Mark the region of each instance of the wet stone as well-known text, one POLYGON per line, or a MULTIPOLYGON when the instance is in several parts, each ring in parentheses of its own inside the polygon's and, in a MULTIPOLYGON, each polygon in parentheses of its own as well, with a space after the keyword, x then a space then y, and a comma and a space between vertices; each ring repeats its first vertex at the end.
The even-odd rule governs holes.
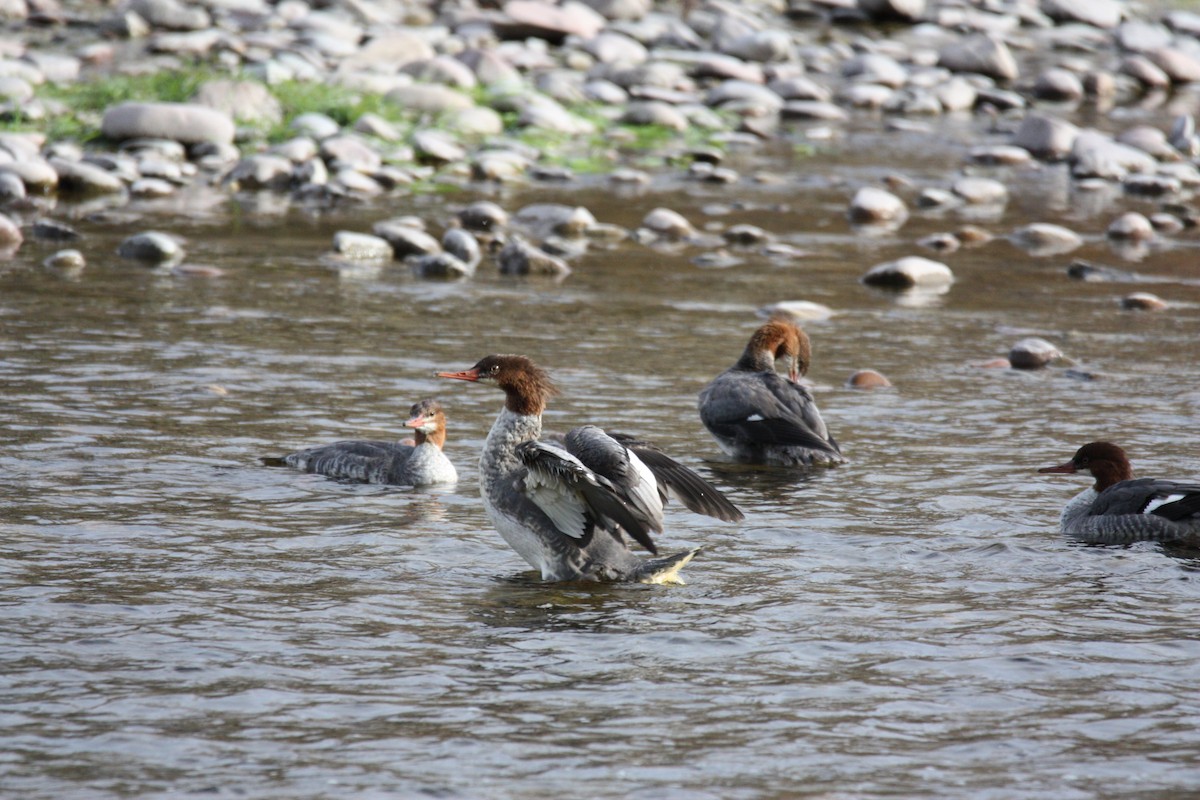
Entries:
POLYGON ((572 271, 564 261, 532 245, 519 236, 512 236, 497 255, 497 263, 502 274, 523 275, 527 274, 564 276, 572 271))
POLYGON ((1154 228, 1148 218, 1138 212, 1127 212, 1119 217, 1110 224, 1106 230, 1106 235, 1111 239, 1142 241, 1153 239, 1155 235, 1154 228))
POLYGON ((989 178, 973 177, 967 177, 956 180, 951 188, 952 192, 969 204, 978 205, 995 205, 1007 202, 1008 196, 1008 189, 1003 183, 989 178))
POLYGON ((357 259, 393 259, 393 250, 388 241, 380 237, 351 231, 338 231, 333 238, 332 248, 335 253, 346 258, 357 259))
POLYGON ((127 102, 111 108, 105 112, 101 125, 101 132, 106 138, 118 141, 134 138, 164 138, 187 144, 195 144, 205 142, 228 143, 232 142, 235 130, 232 118, 226 113, 195 104, 171 103, 145 103, 127 102))
POLYGON ((125 185, 120 178, 99 167, 83 162, 72 162, 57 158, 51 159, 50 164, 58 174, 58 185, 61 190, 87 194, 95 194, 119 192, 124 190, 125 185))
POLYGON ((1041 114, 1030 114, 1023 121, 1013 137, 1012 145, 1023 149, 1040 158, 1059 160, 1070 154, 1079 132, 1075 125, 1056 118, 1041 114))
POLYGON ((977 164, 1015 166, 1029 163, 1033 159, 1031 154, 1026 148, 1010 145, 983 145, 970 148, 967 156, 968 160, 977 164))
POLYGON ((185 253, 177 239, 165 233, 154 231, 148 231, 128 237, 118 246, 117 255, 123 258, 155 265, 167 265, 177 263, 183 259, 185 253))
POLYGON ((1012 346, 1008 357, 1013 369, 1034 369, 1044 367, 1062 356, 1061 351, 1051 343, 1042 338, 1030 337, 1019 341, 1012 346))
POLYGON ((56 271, 72 273, 77 273, 86 267, 86 260, 84 256, 78 249, 65 249, 57 251, 44 259, 42 263, 46 268, 56 271))
POLYGON ((760 246, 766 243, 771 239, 771 235, 761 228, 748 224, 740 224, 731 227, 722 232, 722 238, 729 244, 743 247, 760 246))
POLYGON ((294 131, 298 136, 305 137, 318 142, 339 133, 340 127, 336 121, 324 114, 313 112, 309 112, 296 116, 289 125, 290 130, 294 131))
POLYGON ((472 268, 479 263, 482 257, 481 249, 478 240, 469 232, 460 228, 448 228, 444 233, 441 240, 441 244, 444 250, 472 268))
POLYGON ((953 275, 950 269, 944 264, 917 256, 909 256, 890 262, 882 263, 871 268, 861 279, 864 284, 886 288, 901 289, 919 287, 945 286, 953 282, 953 275))
POLYGON ((1160 311, 1164 310, 1168 307, 1167 303, 1157 296, 1151 293, 1145 292, 1136 292, 1125 296, 1120 299, 1119 304, 1122 309, 1141 311, 1160 311))
POLYGON ((24 237, 19 226, 5 214, 0 214, 0 252, 7 253, 11 253, 20 247, 24 240, 24 237))
POLYGON ((907 208, 901 199, 888 191, 875 187, 862 187, 855 195, 849 205, 848 216, 852 222, 859 223, 897 222, 906 219, 908 214, 907 208))
POLYGON ((801 300, 782 301, 759 308, 756 313, 760 317, 768 319, 779 318, 796 322, 817 321, 831 318, 835 314, 829 306, 811 301, 801 300))
POLYGON ((239 162, 225 177, 226 183, 237 189, 253 190, 286 188, 292 183, 294 163, 285 157, 269 154, 256 154, 248 157, 239 162))
POLYGON ((946 46, 939 52, 938 65, 955 72, 978 73, 1006 83, 1015 80, 1020 74, 1016 60, 1007 46, 1002 40, 985 34, 978 34, 965 37, 946 46))
POLYGON ((854 389, 870 391, 884 389, 892 387, 892 382, 879 372, 869 369, 865 369, 856 371, 850 375, 846 382, 847 387, 854 389))
POLYGON ((1032 255, 1047 256, 1065 253, 1076 249, 1084 244, 1081 237, 1073 231, 1065 227, 1049 223, 1033 223, 1022 227, 1014 231, 1011 237, 1012 242, 1032 255))
POLYGON ((641 225, 659 236, 671 239, 686 239, 696 234, 695 228, 680 213, 662 207, 651 210, 643 219, 641 225))
POLYGON ((30 226, 30 233, 33 238, 43 241, 54 241, 61 242, 78 240, 82 236, 74 228, 65 223, 50 219, 39 219, 30 226))
POLYGON ((411 262, 414 273, 422 277, 435 278, 461 278, 473 276, 476 265, 465 261, 450 252, 442 252, 415 257, 411 262))
POLYGON ((372 225, 372 232, 390 245, 397 259, 440 252, 442 248, 437 239, 428 233, 401 220, 383 220, 372 225))
POLYGON ((458 218, 463 227, 468 230, 488 232, 505 229, 508 224, 508 214, 498 205, 490 201, 478 201, 467 206, 458 212, 458 218))
POLYGON ((1040 99, 1060 102, 1080 100, 1084 95, 1084 89, 1082 81, 1079 76, 1069 70, 1058 68, 1052 68, 1040 74, 1036 80, 1033 90, 1034 96, 1040 99))

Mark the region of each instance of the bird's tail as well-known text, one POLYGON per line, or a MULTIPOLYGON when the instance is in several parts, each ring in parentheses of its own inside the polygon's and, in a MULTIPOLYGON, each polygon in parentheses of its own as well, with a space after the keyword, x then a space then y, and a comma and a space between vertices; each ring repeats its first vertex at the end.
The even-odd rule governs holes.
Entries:
POLYGON ((680 570, 691 561, 696 554, 700 551, 700 547, 665 557, 646 559, 642 562, 637 571, 636 578, 638 582, 650 584, 673 584, 682 585, 686 582, 679 575, 680 570))

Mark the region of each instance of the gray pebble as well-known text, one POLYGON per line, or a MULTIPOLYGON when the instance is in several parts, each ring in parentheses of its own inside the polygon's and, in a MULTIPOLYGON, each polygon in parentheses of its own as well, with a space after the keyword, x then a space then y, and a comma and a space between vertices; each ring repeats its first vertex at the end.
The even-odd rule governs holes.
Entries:
POLYGON ((916 287, 929 287, 946 286, 953 282, 953 275, 950 269, 944 264, 917 256, 908 256, 897 260, 879 264, 870 269, 861 279, 864 284, 881 287, 902 289, 916 287))
POLYGON ((380 237, 351 231, 337 231, 333 238, 333 251, 339 255, 347 258, 369 260, 393 258, 393 250, 388 241, 380 237))
POLYGON ((185 252, 176 238, 162 232, 148 231, 128 237, 118 246, 117 253, 119 257, 155 265, 168 265, 178 263, 183 259, 185 252))
POLYGON ((1012 367, 1016 369, 1034 369, 1043 367, 1062 356, 1061 351, 1043 338, 1031 337, 1019 341, 1012 346, 1008 357, 1012 367))

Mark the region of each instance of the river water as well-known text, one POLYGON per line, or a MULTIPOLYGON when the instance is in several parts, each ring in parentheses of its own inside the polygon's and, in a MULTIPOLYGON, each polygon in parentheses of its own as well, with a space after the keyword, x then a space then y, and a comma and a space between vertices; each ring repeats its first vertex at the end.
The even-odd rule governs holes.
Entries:
POLYGON ((62 205, 52 213, 79 228, 89 267, 72 277, 39 266, 56 245, 31 241, 0 271, 0 524, 0 716, 0 786, 9 798, 172 797, 1015 798, 1180 797, 1200 786, 1200 575, 1196 552, 1078 546, 1057 534, 1057 512, 1085 481, 1035 473, 1095 438, 1123 443, 1141 475, 1200 476, 1196 418, 1200 417, 1200 280, 1194 231, 1184 230, 1136 255, 1111 248, 1102 233, 1121 210, 1158 207, 1114 192, 1079 192, 1060 165, 982 170, 1009 183, 1012 199, 1001 209, 920 213, 898 231, 874 236, 849 228, 844 212, 855 187, 901 174, 917 189, 948 184, 981 134, 970 122, 900 137, 868 119, 809 159, 782 145, 734 155, 731 167, 778 180, 723 186, 666 178, 642 189, 613 192, 601 180, 466 190, 312 211, 273 196, 235 198, 208 190, 115 211, 62 205), (703 546, 680 587, 542 585, 490 527, 477 494, 477 455, 502 398, 494 389, 435 380, 435 369, 464 369, 489 352, 524 352, 553 371, 563 391, 547 416, 551 427, 593 422, 648 437, 725 489, 747 514, 736 526, 672 507, 661 550, 703 546), (731 248, 739 263, 714 267, 693 261, 706 248, 622 243, 592 247, 565 281, 503 277, 487 264, 472 281, 417 280, 401 263, 341 270, 323 257, 334 232, 413 212, 440 226, 458 204, 485 197, 514 210, 537 201, 584 204, 602 221, 634 227, 651 208, 669 205, 709 232, 753 222, 804 253, 791 259, 731 248), (850 463, 815 473, 739 466, 724 460, 695 415, 696 392, 738 356, 765 303, 804 299, 829 305, 836 315, 811 323, 816 398, 850 463), (446 403, 458 486, 428 491, 349 485, 259 465, 258 457, 335 439, 393 437, 411 402, 426 395, 446 403), (941 259, 955 271, 956 284, 941 296, 896 295, 866 288, 857 280, 872 264, 913 253, 941 259), (124 235, 154 227, 187 237, 190 262, 220 267, 220 278, 142 269, 112 255, 124 235), (1086 245, 1071 255, 1031 257, 1002 236, 1028 221, 1060 222, 1084 234, 1086 245), (980 367, 1029 334, 1058 344, 1070 362, 1032 373, 980 367), (1002 238, 944 256, 919 250, 916 239, 972 223, 1002 238), (1064 273, 1077 256, 1157 278, 1155 283, 1078 283, 1064 273), (1149 288, 1172 305, 1158 314, 1120 311, 1118 297, 1149 288), (883 371, 896 389, 861 393, 843 384, 860 367, 883 371))

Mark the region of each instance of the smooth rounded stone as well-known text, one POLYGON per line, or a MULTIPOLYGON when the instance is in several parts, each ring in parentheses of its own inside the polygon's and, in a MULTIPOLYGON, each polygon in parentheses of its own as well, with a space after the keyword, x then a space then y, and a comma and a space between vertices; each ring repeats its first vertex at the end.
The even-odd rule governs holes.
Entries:
POLYGON ((608 175, 609 182, 613 184, 627 186, 645 186, 650 184, 652 180, 650 174, 644 171, 631 168, 619 168, 608 175))
POLYGON ((461 61, 447 55, 438 55, 431 58, 409 62, 401 68, 401 73, 410 76, 421 82, 444 85, 466 90, 473 90, 478 84, 477 78, 471 68, 461 61))
POLYGON ((1010 350, 1008 359, 1012 367, 1016 369, 1034 369, 1043 367, 1062 356, 1061 351, 1052 344, 1044 339, 1036 337, 1030 337, 1021 340, 1014 344, 1010 350))
POLYGON ((76 274, 86 267, 86 260, 82 252, 76 249, 66 249, 57 251, 44 259, 42 263, 44 267, 55 271, 76 274))
POLYGON ((368 112, 360 116, 352 127, 353 131, 364 136, 368 136, 388 142, 396 142, 403 138, 403 134, 397 126, 388 120, 376 114, 368 112))
POLYGON ((1200 81, 1200 57, 1192 53, 1176 47, 1172 47, 1153 51, 1145 55, 1153 64, 1158 67, 1168 76, 1172 83, 1187 83, 1200 81))
POLYGON ((478 180, 501 182, 519 177, 527 172, 531 164, 530 159, 523 154, 512 150, 486 150, 475 154, 471 166, 472 176, 478 180))
POLYGON ((876 20, 902 20, 909 21, 918 19, 924 15, 926 8, 926 0, 857 0, 856 8, 869 17, 876 20))
POLYGON ((1146 292, 1136 292, 1125 296, 1120 299, 1119 304, 1121 308, 1126 310, 1147 311, 1161 311, 1167 308, 1168 304, 1156 295, 1146 292))
POLYGON ((949 254, 955 252, 962 247, 962 243, 958 237, 951 233, 942 232, 933 234, 923 237, 915 242, 920 246, 944 254, 949 254))
POLYGON ((378 169, 382 163, 382 157, 378 151, 358 135, 346 133, 324 139, 320 145, 320 154, 331 170, 349 169, 364 173, 370 173, 378 169))
POLYGON ((1083 83, 1079 76, 1070 70, 1059 68, 1051 68, 1038 75, 1033 88, 1034 97, 1044 100, 1060 102, 1079 101, 1084 95, 1083 83))
POLYGON ((0 76, 0 101, 21 105, 27 103, 35 97, 35 89, 30 83, 22 78, 14 76, 0 76))
MULTIPOLYGON (((344 74, 371 72, 379 73, 394 72, 410 62, 432 59, 436 54, 433 45, 417 31, 400 27, 376 26, 368 40, 358 45, 352 54, 339 61, 337 71, 344 74)), ((346 36, 348 41, 361 42, 361 32, 347 31, 346 36)))
POLYGON ((946 112, 968 111, 974 108, 978 101, 979 91, 970 81, 961 76, 954 76, 933 87, 932 91, 934 96, 946 112))
POLYGON ((117 255, 123 258, 158 265, 176 264, 183 259, 185 252, 176 238, 168 234, 156 231, 149 231, 129 236, 118 246, 117 255))
POLYGON ((646 17, 653 9, 653 0, 583 0, 587 5, 608 20, 640 20, 646 17))
POLYGON ((1147 56, 1136 54, 1122 59, 1118 67, 1119 74, 1130 76, 1144 86, 1151 89, 1164 89, 1171 85, 1171 78, 1165 71, 1155 64, 1147 56))
POLYGON ((1153 173, 1158 165, 1152 156, 1139 149, 1122 144, 1097 131, 1083 131, 1075 138, 1070 155, 1072 175, 1077 178, 1095 177, 1111 180, 1122 180, 1131 173, 1153 173))
POLYGON ((1145 216, 1136 212, 1126 212, 1113 221, 1106 229, 1106 236, 1111 239, 1142 241, 1153 239, 1155 235, 1154 229, 1149 219, 1145 216))
POLYGON ((457 215, 459 222, 466 230, 486 232, 492 232, 506 228, 508 224, 508 214, 500 206, 490 201, 477 201, 461 209, 457 215))
POLYGON ((664 102, 654 101, 632 102, 626 108, 620 119, 624 124, 641 125, 655 125, 678 131, 686 131, 690 126, 688 117, 674 106, 664 102))
POLYGON ((1032 154, 1024 148, 1012 145, 983 145, 974 147, 968 151, 967 158, 972 163, 988 165, 1019 166, 1032 162, 1032 154))
POLYGON ((415 154, 419 161, 445 164, 461 161, 467 157, 467 150, 455 141, 451 136, 440 130, 423 129, 415 132, 411 139, 415 154))
POLYGON ((17 175, 0 169, 0 203, 9 203, 25 199, 27 195, 25 184, 17 175))
POLYGON ((670 239, 684 239, 694 236, 696 232, 695 228, 680 214, 670 209, 659 207, 646 214, 641 223, 641 227, 649 230, 658 236, 670 239))
POLYGON ((84 162, 74 162, 54 157, 49 163, 57 172, 59 190, 86 194, 98 194, 119 192, 124 190, 125 184, 119 177, 97 166, 84 162))
POLYGON ((537 203, 520 208, 512 217, 512 222, 542 237, 551 233, 566 236, 580 236, 592 225, 596 223, 594 215, 584 207, 553 203, 537 203))
POLYGON ((1006 44, 1001 40, 986 34, 977 34, 964 37, 945 46, 938 53, 938 65, 954 72, 977 73, 1005 82, 1015 81, 1019 76, 1018 63, 1006 44))
POLYGON ((955 232, 956 237, 966 246, 978 246, 986 244, 992 241, 995 237, 990 232, 983 228, 973 225, 964 225, 955 232))
POLYGON ((1176 180, 1183 186, 1190 188, 1200 186, 1200 171, 1194 164, 1186 162, 1160 164, 1156 170, 1159 177, 1176 180))
POLYGON ((58 173, 50 163, 38 157, 20 160, 11 163, 0 165, 0 172, 15 175, 22 181, 28 193, 35 194, 46 194, 56 190, 58 183, 58 173))
POLYGON ((108 109, 105 113, 101 125, 101 133, 108 139, 118 141, 137 138, 163 138, 187 144, 210 142, 227 144, 233 141, 235 130, 233 119, 226 113, 200 105, 180 103, 149 103, 127 102, 108 109))
POLYGON ((334 252, 345 258, 360 260, 393 259, 393 248, 386 239, 376 236, 350 231, 337 231, 333 238, 332 248, 334 252))
POLYGON ((1104 29, 1116 28, 1124 16, 1124 7, 1116 0, 1040 0, 1039 7, 1042 13, 1058 23, 1078 22, 1104 29))
POLYGON ((324 139, 338 134, 341 129, 339 124, 326 114, 315 112, 306 112, 295 117, 289 125, 289 129, 301 137, 305 137, 318 142, 324 139))
POLYGON ((80 233, 68 224, 50 219, 39 219, 30 226, 30 233, 33 238, 42 241, 73 241, 82 238, 80 233))
POLYGON ((482 257, 481 249, 478 241, 474 235, 461 228, 448 228, 444 233, 441 240, 441 244, 445 252, 452 255, 462 262, 472 267, 478 264, 482 257))
POLYGON ((266 86, 255 81, 240 81, 221 79, 208 81, 201 85, 192 99, 194 103, 221 111, 236 120, 251 122, 264 122, 274 124, 280 122, 283 117, 282 106, 266 86))
POLYGON ((749 62, 768 63, 786 61, 791 57, 793 46, 792 36, 782 30, 772 30, 768 29, 749 33, 726 41, 722 41, 719 47, 720 52, 749 62))
POLYGON ((894 261, 879 264, 871 268, 861 279, 864 284, 878 287, 900 289, 919 287, 929 287, 946 286, 953 282, 953 272, 944 264, 918 256, 907 256, 894 261))
POLYGON ((845 121, 849 119, 849 115, 847 111, 830 102, 793 100, 785 102, 782 107, 780 114, 783 119, 802 120, 837 121, 845 121))
POLYGON ((1025 98, 1019 93, 992 86, 977 87, 977 100, 976 105, 985 109, 993 109, 1003 112, 1024 109, 1027 105, 1025 98))
POLYGON ((1032 223, 1016 229, 1009 238, 1013 244, 1027 251, 1032 255, 1045 256, 1056 255, 1073 251, 1084 244, 1082 238, 1075 232, 1063 226, 1049 223, 1032 223))
POLYGON ((250 155, 239 161, 225 177, 224 182, 230 185, 236 190, 284 189, 292 183, 294 163, 288 158, 268 153, 250 155))
POLYGON ((504 18, 493 20, 493 29, 501 39, 516 39, 541 38, 560 45, 567 36, 575 36, 584 40, 592 38, 607 26, 607 21, 597 12, 582 3, 569 1, 560 6, 538 0, 510 0, 502 6, 504 18))
POLYGON ((1100 70, 1089 70, 1082 75, 1082 83, 1085 96, 1099 102, 1112 102, 1118 91, 1118 83, 1116 78, 1111 72, 1100 70))
POLYGON ((1184 230, 1186 226, 1184 221, 1173 214, 1164 212, 1161 212, 1150 215, 1149 219, 1156 232, 1164 234, 1175 234, 1184 230))
POLYGON ((1183 191, 1183 184, 1179 179, 1166 175, 1157 175, 1138 174, 1125 177, 1121 184, 1125 193, 1136 196, 1149 197, 1160 197, 1176 195, 1183 191))
POLYGON ((407 224, 402 220, 384 220, 375 223, 372 227, 372 233, 385 241, 391 248, 396 259, 403 259, 410 256, 417 256, 441 252, 442 248, 438 240, 425 231, 407 224))
POLYGON ((760 227, 744 223, 732 226, 721 233, 722 239, 732 245, 747 247, 764 245, 773 237, 760 227))
POLYGON ((1119 25, 1115 33, 1115 39, 1121 50, 1132 52, 1147 52, 1168 47, 1172 43, 1173 35, 1170 29, 1165 25, 1140 19, 1127 19, 1119 25))
POLYGON ((583 94, 588 100, 607 105, 620 105, 625 103, 630 99, 627 91, 613 82, 601 79, 588 81, 582 87, 583 94))
POLYGON ((897 89, 905 85, 909 77, 909 71, 894 59, 888 56, 875 53, 863 53, 843 62, 841 69, 842 77, 862 82, 877 84, 897 89))
POLYGON ((829 306, 811 301, 800 300, 781 301, 761 307, 755 312, 759 317, 767 319, 780 318, 794 322, 819 321, 831 318, 835 313, 829 306))
POLYGON ((1070 154, 1080 131, 1075 125, 1060 119, 1041 114, 1029 114, 1021 123, 1010 144, 1024 149, 1037 157, 1052 160, 1060 160, 1070 154))
POLYGON ((771 80, 767 85, 770 90, 781 97, 785 101, 808 101, 829 102, 832 98, 832 91, 804 74, 771 80))
POLYGON ((976 205, 994 205, 1006 203, 1009 195, 1007 187, 999 181, 990 178, 978 177, 964 177, 955 181, 951 188, 952 192, 969 204, 976 205))
POLYGON ((559 103, 548 96, 540 95, 525 97, 518 113, 517 124, 521 127, 529 127, 573 135, 583 135, 592 133, 596 130, 593 123, 569 111, 559 103))
POLYGON ((268 152, 297 164, 306 162, 317 157, 319 151, 319 147, 316 141, 308 136, 298 136, 273 146, 268 152))
POLYGON ((346 167, 333 172, 327 184, 331 192, 342 196, 365 197, 372 197, 382 194, 386 191, 384 185, 373 176, 352 168, 346 167))
POLYGON ((501 274, 526 275, 530 274, 564 276, 572 272, 566 262, 534 246, 518 236, 512 236, 496 256, 501 274))
MULTIPOLYGON (((838 93, 837 98, 840 103, 851 108, 866 109, 890 108, 896 102, 897 92, 889 87, 880 84, 856 83, 843 87, 838 93)), ((895 109, 898 114, 900 109, 895 109)))
POLYGON ((1195 37, 1200 37, 1200 13, 1187 10, 1172 10, 1165 13, 1163 20, 1170 29, 1175 32, 1195 37))
POLYGON ((385 99, 411 112, 440 114, 468 108, 474 105, 474 101, 467 95, 451 87, 429 84, 412 84, 412 85, 394 87, 385 94, 385 99))
POLYGON ((927 187, 920 192, 916 201, 917 206, 925 209, 940 208, 957 205, 962 201, 950 191, 935 187, 927 187))
POLYGON ((9 253, 13 252, 20 247, 24 240, 24 237, 19 226, 5 214, 0 214, 0 252, 9 253))
POLYGON ((200 4, 186 3, 176 0, 130 0, 125 6, 127 10, 137 14, 154 28, 181 31, 197 31, 209 28, 213 24, 209 14, 200 4))
POLYGON ((596 36, 582 43, 583 50, 592 55, 600 64, 629 66, 644 63, 648 58, 648 51, 645 45, 630 36, 611 30, 601 32, 596 36))
POLYGON ((492 136, 501 134, 504 129, 504 123, 500 114, 491 108, 484 106, 472 106, 472 107, 448 112, 443 116, 441 122, 448 129, 470 137, 492 136))
POLYGON ((1179 153, 1169 142, 1165 133, 1160 129, 1148 124, 1141 124, 1117 133, 1116 142, 1136 148, 1148 154, 1161 161, 1178 161, 1180 157, 1179 153))
POLYGON ((175 194, 178 190, 177 185, 162 178, 137 178, 129 187, 129 191, 132 196, 145 199, 165 197, 175 194))
POLYGON ((779 111, 783 105, 783 99, 765 86, 742 80, 726 80, 711 89, 704 98, 704 104, 714 108, 721 108, 734 105, 743 108, 749 106, 759 107, 766 113, 774 113, 779 111))
POLYGON ((853 223, 903 222, 908 217, 908 211, 904 202, 897 196, 883 189, 875 187, 861 187, 849 203, 848 216, 853 223))
POLYGON ((1067 273, 1068 277, 1085 282, 1121 282, 1134 281, 1140 278, 1134 273, 1105 266, 1096 265, 1081 259, 1077 259, 1068 266, 1067 273))
POLYGON ((858 390, 871 391, 889 388, 893 385, 889 379, 877 371, 869 369, 863 369, 850 374, 846 382, 847 387, 858 390))
POLYGON ((630 238, 630 232, 622 226, 610 223, 597 222, 585 231, 585 236, 589 242, 596 242, 604 244, 615 244, 630 238))
POLYGON ((410 261, 414 273, 422 277, 456 279, 470 277, 474 275, 476 268, 476 263, 469 263, 448 251, 419 256, 410 261))

